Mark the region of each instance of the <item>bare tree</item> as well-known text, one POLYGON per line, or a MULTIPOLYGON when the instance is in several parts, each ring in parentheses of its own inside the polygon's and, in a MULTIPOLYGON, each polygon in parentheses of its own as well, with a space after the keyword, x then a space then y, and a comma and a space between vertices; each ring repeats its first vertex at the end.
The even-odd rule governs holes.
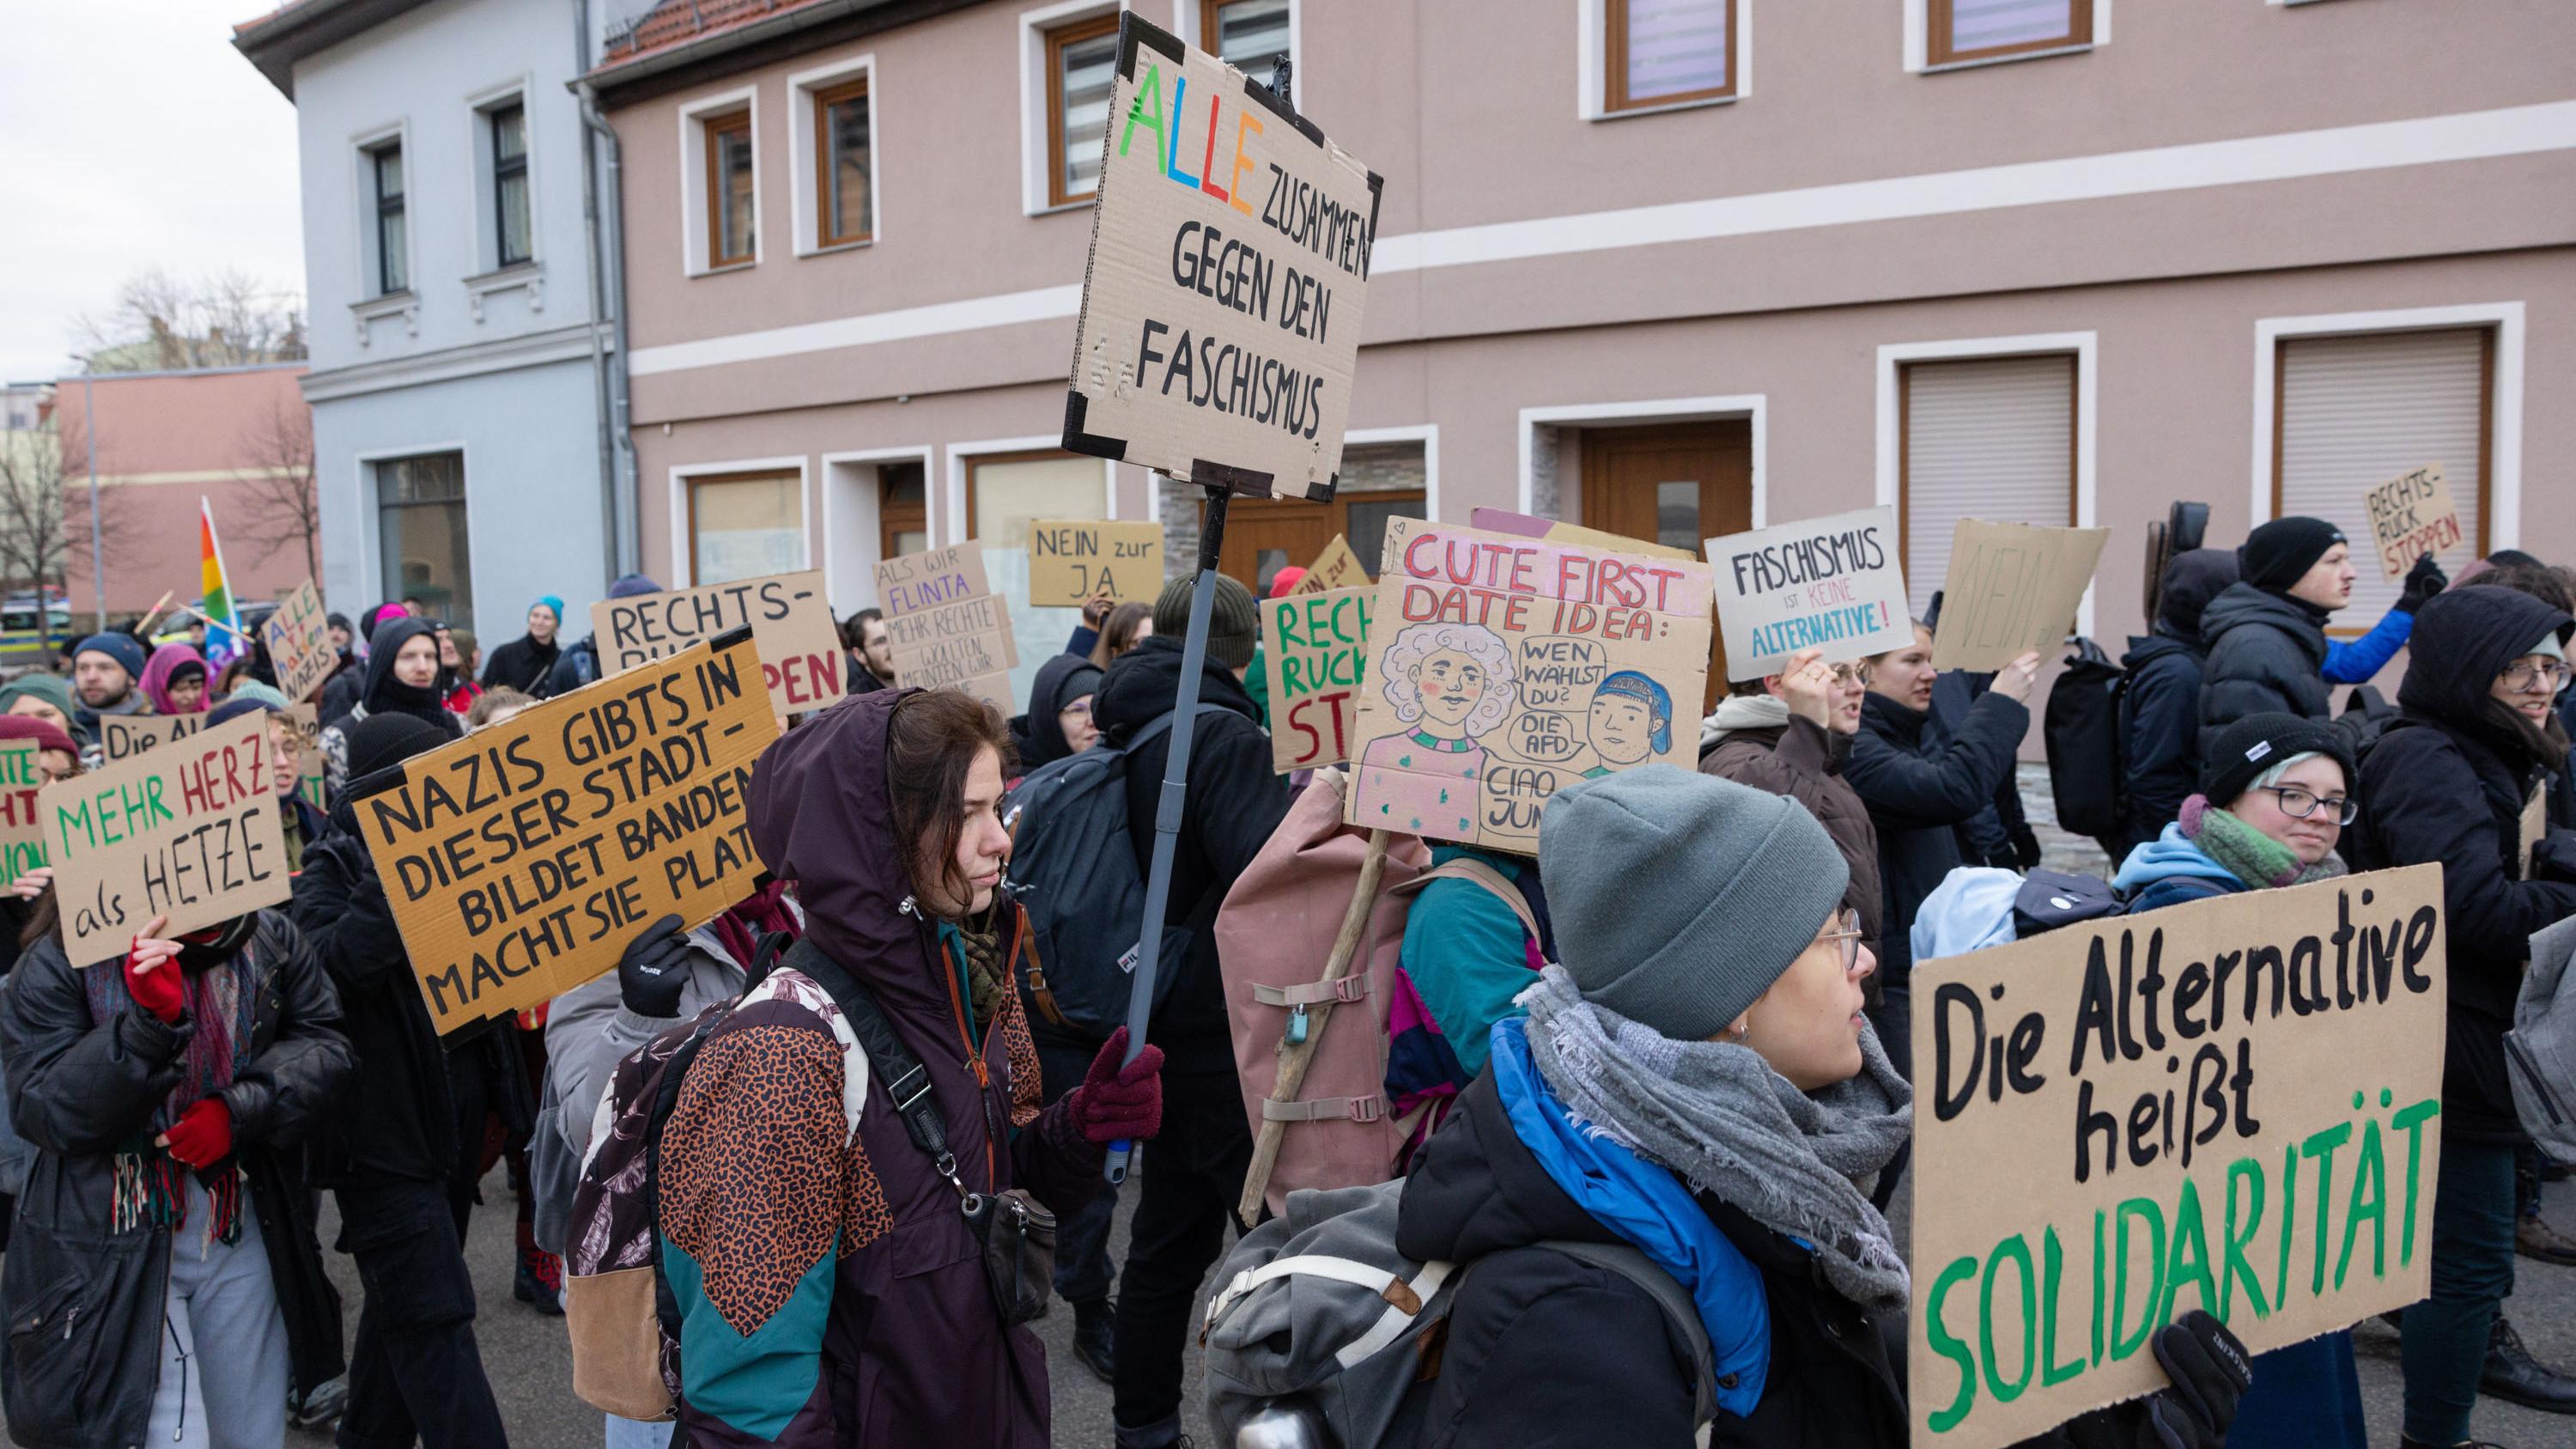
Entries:
POLYGON ((268 413, 251 419, 244 431, 240 451, 248 467, 234 470, 242 485, 236 492, 248 509, 248 519, 239 526, 239 535, 259 550, 255 558, 262 561, 288 545, 300 545, 306 558, 308 576, 319 579, 318 538, 321 526, 311 408, 298 397, 279 397, 268 413))
POLYGON ((72 324, 77 353, 84 370, 98 373, 190 369, 298 360, 307 356, 300 297, 233 268, 185 277, 156 266, 131 275, 120 287, 114 303, 104 315, 77 315, 72 324))
MULTIPOLYGON (((77 550, 85 557, 92 537, 88 500, 79 496, 87 469, 86 439, 77 430, 60 432, 48 429, 0 433, 0 585, 10 590, 65 586, 69 561, 77 550)), ((125 488, 100 489, 97 535, 103 551, 114 552, 127 542, 134 528, 125 488)))

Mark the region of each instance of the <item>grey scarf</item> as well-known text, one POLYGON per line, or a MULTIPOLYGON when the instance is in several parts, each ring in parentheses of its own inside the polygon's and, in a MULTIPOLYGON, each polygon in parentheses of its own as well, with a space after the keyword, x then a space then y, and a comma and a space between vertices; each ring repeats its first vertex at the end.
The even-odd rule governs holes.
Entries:
POLYGON ((1786 725, 1790 717, 1789 706, 1783 698, 1767 694, 1753 695, 1730 695, 1721 700, 1716 710, 1703 719, 1699 753, 1705 755, 1731 734, 1739 731, 1779 728, 1786 725))
POLYGON ((1723 1042, 1678 1042, 1584 999, 1561 967, 1551 966, 1517 1000, 1529 1012, 1528 1037, 1539 1072, 1568 1108, 1615 1141, 1676 1173, 1693 1191, 1717 1197, 1772 1229, 1812 1245, 1829 1284, 1848 1300, 1871 1309, 1893 1309, 1906 1303, 1910 1279, 1888 1225, 1859 1185, 1883 1169, 1905 1143, 1911 1130, 1911 1089, 1889 1063, 1873 1031, 1862 1032, 1862 1075, 1813 1094, 1801 1093, 1750 1048, 1723 1042))

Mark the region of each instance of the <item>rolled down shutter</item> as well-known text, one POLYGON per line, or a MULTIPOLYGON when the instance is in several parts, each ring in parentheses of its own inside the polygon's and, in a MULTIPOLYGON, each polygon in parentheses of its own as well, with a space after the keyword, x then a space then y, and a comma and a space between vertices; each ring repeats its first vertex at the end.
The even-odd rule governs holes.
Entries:
POLYGON ((2487 551, 2481 500, 2487 422, 2485 330, 2471 328, 2285 339, 2280 344, 2275 516, 2314 516, 2337 523, 2351 540, 2357 574, 2351 605, 2335 619, 2336 633, 2357 632, 2376 622, 2399 595, 2400 584, 2382 578, 2363 501, 2366 489, 2428 464, 2441 463, 2470 547, 2442 560, 2449 571, 2487 551))
POLYGON ((2060 526, 2074 523, 2074 455, 2075 358, 2067 353, 2051 355, 1912 363, 1905 366, 1905 448, 1902 487, 1905 572, 1910 608, 1920 618, 1943 585, 1956 525, 1963 518, 2060 526))

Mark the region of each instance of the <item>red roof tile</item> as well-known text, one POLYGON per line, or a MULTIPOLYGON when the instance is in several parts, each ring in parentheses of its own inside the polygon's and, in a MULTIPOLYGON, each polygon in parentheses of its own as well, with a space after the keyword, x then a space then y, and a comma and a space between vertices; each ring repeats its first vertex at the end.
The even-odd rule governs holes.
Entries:
POLYGON ((826 0, 664 0, 622 36, 611 34, 601 68, 607 69, 681 43, 696 41, 758 20, 823 4, 826 0))

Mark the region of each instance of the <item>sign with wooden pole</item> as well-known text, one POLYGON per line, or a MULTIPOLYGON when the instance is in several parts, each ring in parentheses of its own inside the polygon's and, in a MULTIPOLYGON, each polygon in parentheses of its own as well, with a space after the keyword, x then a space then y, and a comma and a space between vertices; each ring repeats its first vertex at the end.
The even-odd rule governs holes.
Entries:
POLYGON ((2109 529, 2053 527, 1963 519, 1957 523, 1944 586, 1944 596, 1932 659, 1937 668, 1984 672, 1998 670, 2026 651, 2049 655, 2072 632, 2080 604, 2089 587, 2109 529))
POLYGON ((1158 597, 1163 582, 1164 530, 1159 521, 1032 521, 1031 525, 1029 602, 1034 606, 1080 606, 1096 599, 1149 602, 1158 597))
POLYGON ((348 790, 434 1026, 443 1035, 549 999, 612 969, 637 932, 668 912, 695 926, 744 897, 762 866, 749 841, 746 800, 754 760, 777 733, 751 630, 736 629, 529 708, 508 720, 352 783, 348 790))
POLYGON ((1916 963, 1913 1277, 1909 1399, 1915 1449, 1987 1449, 2020 1441, 2092 1408, 2156 1390, 2167 1382, 2148 1346, 2156 1329, 2195 1308, 2211 1312, 2257 1353, 2314 1337, 2426 1296, 2440 1156, 2446 993, 2441 867, 2427 865, 2231 895, 2057 931, 1966 955, 1916 963))
POLYGON ((2401 579, 2421 556, 2440 556, 2464 543, 2463 526, 2441 464, 2434 463, 2368 489, 2365 495, 2364 507, 2371 524, 2374 546, 2386 579, 2401 579))
POLYGON ((315 584, 309 579, 291 590, 259 628, 281 691, 291 703, 303 701, 337 669, 339 655, 330 642, 327 611, 315 584))
POLYGON ((592 616, 602 672, 612 676, 652 660, 668 657, 703 639, 746 625, 752 629, 774 714, 791 715, 824 708, 844 697, 846 661, 819 569, 594 602, 592 616))

